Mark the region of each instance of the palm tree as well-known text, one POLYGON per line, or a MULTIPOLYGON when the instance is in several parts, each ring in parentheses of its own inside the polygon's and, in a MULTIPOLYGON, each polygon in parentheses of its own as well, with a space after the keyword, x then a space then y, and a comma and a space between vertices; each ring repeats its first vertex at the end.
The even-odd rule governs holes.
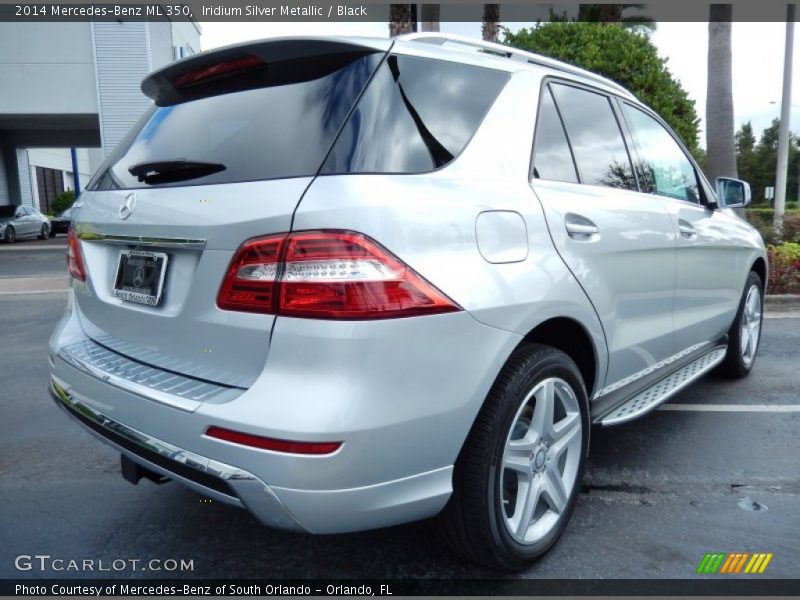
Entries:
POLYGON ((497 42, 498 40, 500 13, 499 4, 483 4, 482 31, 482 37, 484 41, 497 42))
POLYGON ((440 31, 440 4, 422 4, 421 9, 421 31, 426 32, 436 32, 440 31))
POLYGON ((734 120, 732 90, 731 25, 732 15, 732 4, 711 4, 710 9, 708 51, 708 66, 706 116, 706 137, 707 153, 706 172, 712 182, 719 176, 737 177, 737 171, 734 135, 734 120))
POLYGON ((412 4, 390 4, 390 13, 389 32, 391 38, 401 34, 408 33, 416 31, 417 24, 416 21, 416 3, 412 4))

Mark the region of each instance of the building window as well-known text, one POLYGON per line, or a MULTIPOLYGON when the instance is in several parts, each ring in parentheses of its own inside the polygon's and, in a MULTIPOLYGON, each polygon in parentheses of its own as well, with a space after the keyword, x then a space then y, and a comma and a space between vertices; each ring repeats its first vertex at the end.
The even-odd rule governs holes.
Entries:
POLYGON ((35 167, 38 192, 39 209, 44 213, 50 213, 53 200, 64 191, 63 178, 63 173, 61 170, 39 167, 35 167))

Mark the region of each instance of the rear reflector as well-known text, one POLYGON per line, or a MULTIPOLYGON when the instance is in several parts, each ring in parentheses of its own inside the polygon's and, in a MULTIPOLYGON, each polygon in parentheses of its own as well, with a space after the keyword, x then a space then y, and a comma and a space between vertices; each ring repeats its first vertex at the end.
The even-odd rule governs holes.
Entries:
POLYGON ((360 320, 394 318, 459 311, 460 307, 387 250, 363 234, 344 231, 310 231, 266 237, 248 241, 237 251, 221 287, 217 303, 221 309, 264 313, 307 318, 360 320))
POLYGON ((268 450, 285 453, 313 455, 323 455, 333 453, 342 446, 342 442, 305 442, 285 440, 258 436, 212 426, 206 432, 206 436, 242 445, 268 450))
POLYGON ((74 230, 71 226, 68 232, 66 259, 68 272, 73 277, 84 282, 86 281, 86 274, 78 237, 74 230))

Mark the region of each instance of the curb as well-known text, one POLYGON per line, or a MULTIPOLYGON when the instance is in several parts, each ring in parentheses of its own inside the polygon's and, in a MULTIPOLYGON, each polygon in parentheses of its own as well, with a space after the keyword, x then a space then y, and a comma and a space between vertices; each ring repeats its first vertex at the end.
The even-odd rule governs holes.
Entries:
POLYGON ((777 294, 771 295, 769 294, 765 296, 764 305, 765 310, 780 311, 800 311, 800 294, 777 294))

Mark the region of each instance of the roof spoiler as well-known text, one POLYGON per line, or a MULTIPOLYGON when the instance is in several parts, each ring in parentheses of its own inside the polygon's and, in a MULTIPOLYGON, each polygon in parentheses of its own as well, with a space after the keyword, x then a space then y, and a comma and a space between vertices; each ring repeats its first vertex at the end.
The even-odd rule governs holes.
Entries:
MULTIPOLYGON (((392 46, 392 40, 376 38, 330 38, 294 37, 272 39, 238 44, 199 53, 175 62, 152 73, 143 80, 141 86, 142 92, 155 101, 157 106, 169 106, 199 97, 221 93, 218 89, 220 81, 233 79, 237 75, 268 69, 270 64, 343 55, 357 56, 377 52, 387 52, 392 46)), ((245 83, 243 89, 251 89, 259 86, 254 82, 245 83)))

